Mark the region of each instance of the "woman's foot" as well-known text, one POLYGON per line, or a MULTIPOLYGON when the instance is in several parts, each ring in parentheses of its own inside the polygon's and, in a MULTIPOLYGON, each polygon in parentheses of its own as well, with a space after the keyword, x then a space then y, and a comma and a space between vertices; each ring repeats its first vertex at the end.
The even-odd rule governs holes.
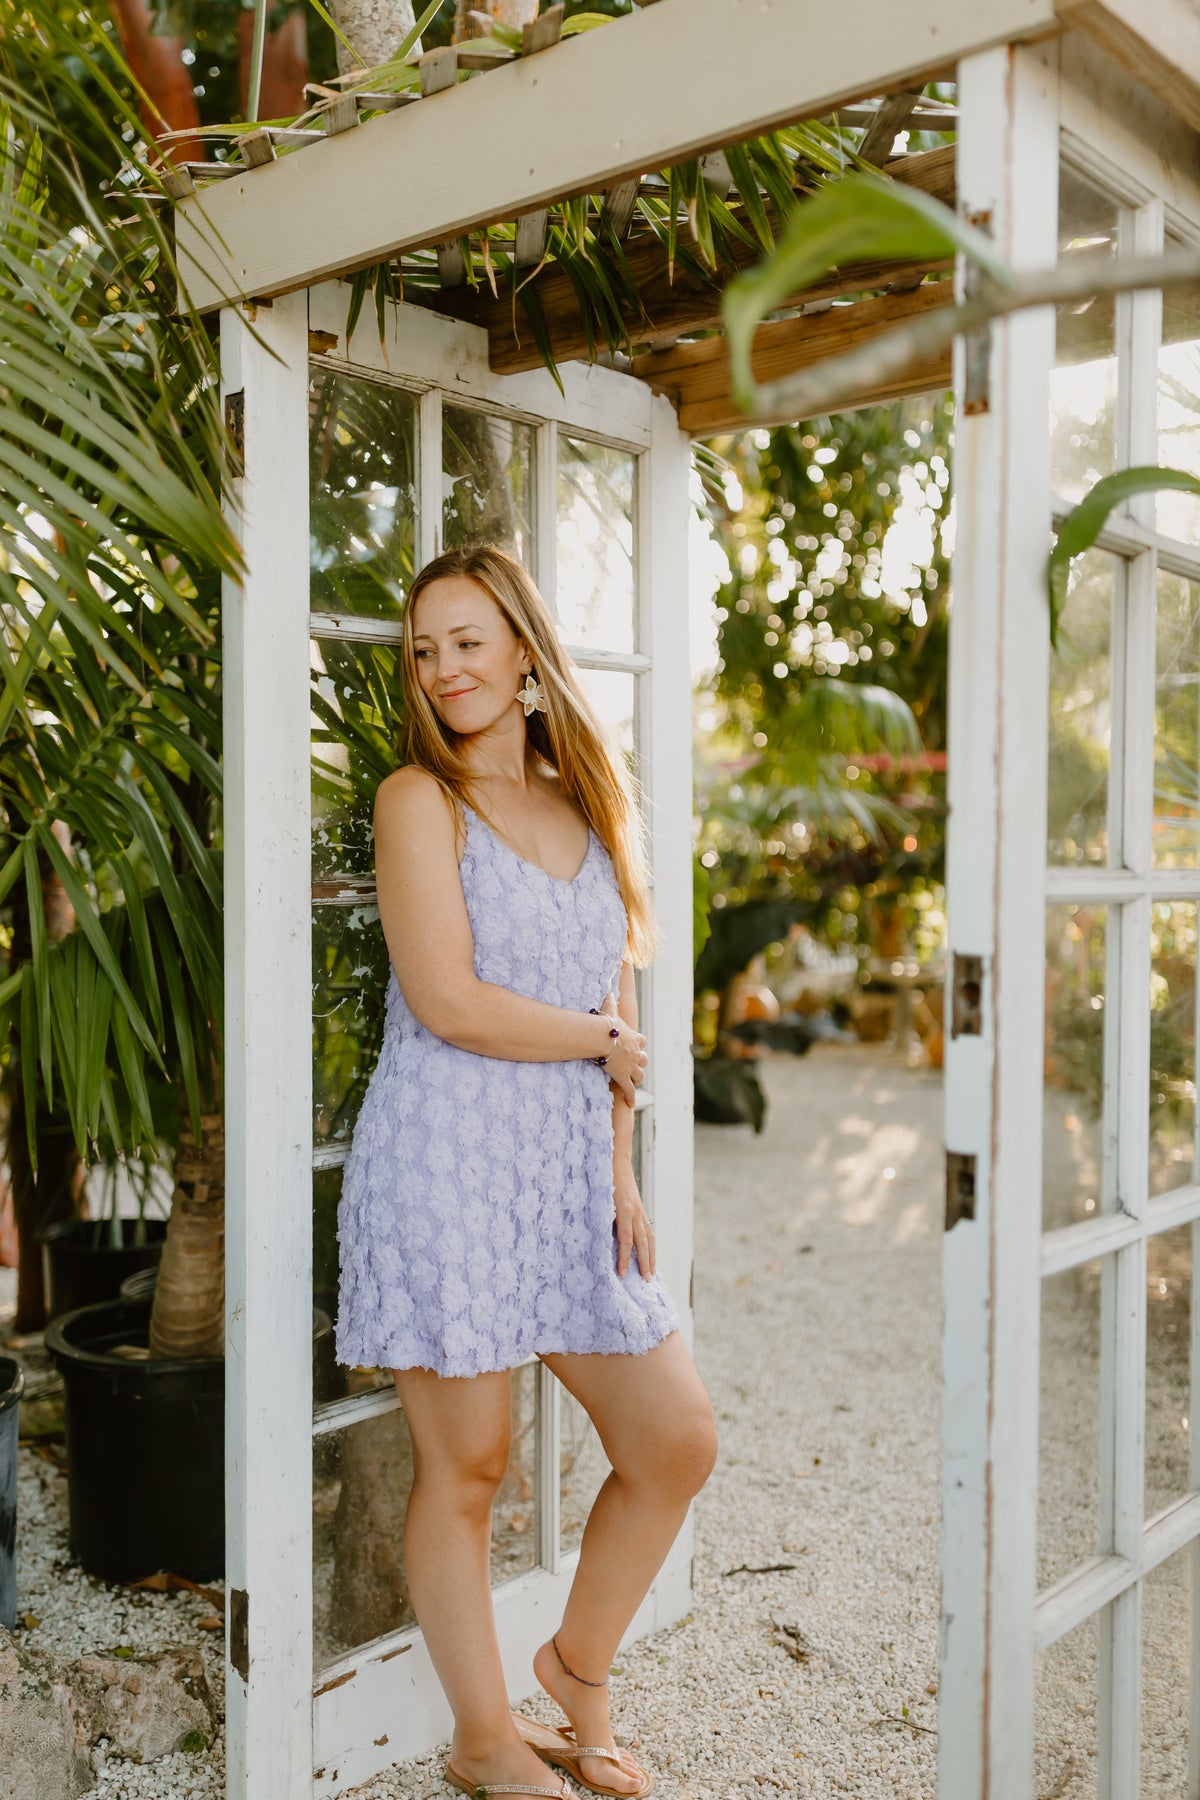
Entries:
MULTIPOLYGON (((568 1674, 563 1668, 553 1642, 548 1641, 534 1654, 533 1669, 538 1682, 569 1718, 578 1745, 612 1746, 620 1751, 621 1764, 599 1758, 582 1758, 576 1766, 581 1783, 635 1795, 645 1786, 645 1772, 630 1754, 615 1745, 610 1720, 607 1686, 590 1686, 568 1674)), ((600 1680, 605 1671, 587 1669, 581 1672, 591 1679, 600 1680)))
POLYGON ((469 1782, 484 1785, 511 1781, 531 1786, 552 1789, 561 1778, 558 1771, 549 1769, 520 1736, 514 1726, 510 1736, 495 1744, 485 1745, 478 1743, 463 1745, 457 1731, 453 1734, 449 1765, 459 1776, 469 1782))

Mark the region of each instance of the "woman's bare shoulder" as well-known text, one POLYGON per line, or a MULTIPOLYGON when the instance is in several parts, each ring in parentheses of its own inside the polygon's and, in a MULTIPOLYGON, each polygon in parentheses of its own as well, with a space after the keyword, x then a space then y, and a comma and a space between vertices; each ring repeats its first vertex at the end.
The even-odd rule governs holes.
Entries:
POLYGON ((459 827, 453 802, 441 784, 427 771, 415 765, 404 765, 386 776, 377 789, 374 810, 377 831, 381 824, 404 832, 415 831, 424 836, 458 838, 459 827))

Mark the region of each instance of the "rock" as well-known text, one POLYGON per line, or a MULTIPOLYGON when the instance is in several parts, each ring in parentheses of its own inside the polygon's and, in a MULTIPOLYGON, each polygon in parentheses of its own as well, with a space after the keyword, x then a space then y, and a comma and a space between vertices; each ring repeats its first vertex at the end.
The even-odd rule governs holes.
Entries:
POLYGON ((93 1656, 67 1660, 23 1644, 0 1627, 0 1800, 75 1800, 93 1785, 92 1745, 102 1738, 109 1740, 107 1755, 145 1762, 185 1747, 198 1748, 215 1734, 216 1712, 197 1647, 173 1646, 148 1656, 93 1656))
POLYGON ((65 1675, 69 1665, 45 1652, 26 1647, 0 1626, 0 1800, 74 1800, 92 1785, 92 1768, 87 1745, 77 1735, 71 1690, 65 1675))
POLYGON ((102 1737, 110 1740, 108 1755, 145 1763, 184 1747, 185 1741, 198 1734, 207 1745, 215 1732, 216 1712, 198 1646, 173 1646, 153 1654, 137 1657, 92 1656, 80 1658, 67 1665, 75 1702, 76 1725, 90 1745, 102 1737))

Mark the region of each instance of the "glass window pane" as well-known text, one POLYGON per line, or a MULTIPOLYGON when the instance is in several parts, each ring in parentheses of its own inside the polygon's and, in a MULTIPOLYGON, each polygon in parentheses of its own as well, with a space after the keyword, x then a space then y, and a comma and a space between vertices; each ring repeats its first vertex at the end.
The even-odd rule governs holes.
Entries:
MULTIPOLYGON (((1114 470, 1117 372, 1112 296, 1100 296, 1093 300, 1061 307, 1057 310, 1055 367, 1051 379, 1052 490, 1064 499, 1077 500, 1101 476, 1114 470)), ((1114 201, 1065 165, 1060 170, 1059 219, 1059 256, 1115 254, 1117 246, 1117 208, 1114 201)))
POLYGON ((1197 906, 1193 903, 1160 903, 1152 907, 1151 924, 1150 1133, 1150 1192, 1154 1195, 1189 1183, 1194 1179, 1196 1095, 1195 1010, 1197 968, 1197 906))
POLYGON ((318 1669, 353 1648, 416 1622, 404 1575, 401 1550, 405 1516, 413 1473, 412 1444, 403 1410, 394 1410, 315 1437, 313 1444, 313 1595, 314 1665, 318 1669))
POLYGON ((312 869, 314 880, 339 874, 371 879, 374 871, 373 818, 374 795, 381 780, 398 766, 397 740, 402 717, 398 646, 311 639, 312 869))
POLYGON ((337 1211, 342 1182, 342 1166, 315 1169, 313 1177, 313 1303, 320 1320, 314 1323, 314 1405, 319 1406, 364 1392, 391 1386, 391 1375, 387 1369, 342 1366, 337 1361, 332 1327, 337 1320, 339 1257, 337 1234, 337 1211))
POLYGON ((1035 1657, 1035 1756, 1034 1793, 1043 1797, 1056 1796, 1058 1800, 1095 1800, 1098 1793, 1098 1761, 1097 1706, 1099 1655, 1099 1616, 1093 1615, 1035 1657))
POLYGON ((313 1069, 314 1141, 323 1143, 348 1139, 381 1044, 390 964, 376 905, 367 903, 318 905, 313 908, 313 1069))
POLYGON ((528 567, 532 555, 535 433, 533 427, 510 419, 454 405, 443 406, 443 536, 445 549, 487 543, 506 549, 528 567))
POLYGON ((1175 1554, 1149 1573, 1142 1586, 1142 1743, 1140 1800, 1176 1800, 1188 1792, 1191 1632, 1194 1601, 1190 1589, 1188 1565, 1195 1551, 1185 1550, 1175 1554))
POLYGON ((620 751, 631 761, 634 755, 634 720, 637 677, 632 672, 576 668, 574 672, 581 688, 606 732, 611 746, 620 751))
POLYGON ((493 1587, 535 1567, 538 1541, 537 1458, 539 1400, 537 1364, 527 1364, 511 1372, 511 1410, 512 1432, 508 1469, 494 1503, 490 1568, 493 1587))
POLYGON ((557 527, 557 612, 561 636, 565 642, 616 651, 631 651, 634 647, 634 565, 633 546, 635 459, 632 453, 558 434, 557 527))
POLYGON ((1112 714, 1110 649, 1115 575, 1114 558, 1094 550, 1074 561, 1069 595, 1062 613, 1059 647, 1051 657, 1048 791, 1048 857, 1055 864, 1103 864, 1109 853, 1108 810, 1108 768, 1112 714))
POLYGON ((416 404, 413 395, 383 384, 324 370, 314 370, 310 382, 310 603, 312 610, 382 617, 398 616, 413 572, 415 538, 416 404))
MULTIPOLYGON (((1200 287, 1163 291, 1163 341, 1158 364, 1158 463, 1200 476, 1200 287)), ((1157 496, 1157 529, 1194 546, 1200 541, 1200 497, 1164 490, 1157 496)), ((1168 236, 1166 249, 1175 253, 1185 248, 1180 240, 1168 236)))
POLYGON ((1073 1224, 1104 1209, 1103 1101, 1104 1097, 1104 1037, 1106 970, 1106 908, 1083 905, 1056 905, 1047 907, 1044 1135, 1043 1150, 1043 1226, 1046 1231, 1073 1224))
POLYGON ((1158 866, 1196 866, 1198 861, 1198 754, 1200 739, 1200 586, 1160 571, 1157 590, 1155 754, 1153 844, 1153 862, 1158 866))
POLYGON ((1100 1322, 1102 1265, 1098 1260, 1042 1280, 1039 1436, 1037 1581, 1043 1590, 1098 1553, 1100 1536, 1100 1322))
POLYGON ((594 1426, 583 1408, 573 1396, 562 1389, 560 1397, 560 1547, 564 1553, 576 1550, 581 1541, 585 1524, 596 1496, 610 1472, 610 1465, 594 1426))
POLYGON ((1190 1491, 1190 1345, 1193 1263, 1193 1225, 1184 1225, 1151 1237, 1148 1242, 1145 1455, 1145 1513, 1148 1518, 1190 1491))

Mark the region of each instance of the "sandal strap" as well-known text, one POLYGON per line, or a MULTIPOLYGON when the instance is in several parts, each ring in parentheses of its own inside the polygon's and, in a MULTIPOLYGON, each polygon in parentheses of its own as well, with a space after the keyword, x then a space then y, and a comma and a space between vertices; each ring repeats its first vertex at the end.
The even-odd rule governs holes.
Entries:
POLYGON ((565 1784, 555 1788, 501 1782, 490 1784, 477 1784, 473 1790, 474 1795, 507 1794, 545 1796, 551 1796, 553 1800, 564 1800, 570 1791, 565 1784))
POLYGON ((612 1748, 597 1746, 578 1746, 572 1742, 571 1760, 584 1757, 592 1757, 605 1759, 620 1764, 622 1759, 618 1751, 612 1748))

